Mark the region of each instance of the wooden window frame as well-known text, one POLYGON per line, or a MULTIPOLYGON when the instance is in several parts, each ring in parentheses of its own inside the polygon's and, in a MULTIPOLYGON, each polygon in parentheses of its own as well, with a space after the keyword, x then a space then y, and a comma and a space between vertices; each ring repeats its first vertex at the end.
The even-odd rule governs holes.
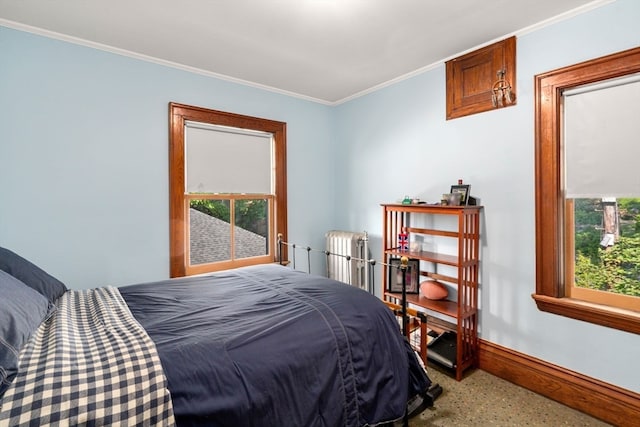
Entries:
MULTIPOLYGON (((286 160, 286 123, 175 103, 169 103, 169 205, 170 227, 170 278, 255 264, 261 264, 276 261, 275 236, 281 235, 286 242, 287 230, 287 191, 286 160), (188 214, 189 200, 195 198, 208 198, 204 195, 193 196, 185 193, 185 163, 184 130, 186 121, 192 121, 272 133, 274 139, 275 173, 275 196, 269 200, 269 213, 274 216, 269 237, 275 241, 268 244, 273 249, 268 257, 258 257, 234 261, 213 263, 194 266, 189 265, 188 235, 189 231, 189 218, 188 214)), ((280 254, 283 260, 287 260, 287 249, 285 246, 280 254)))
POLYGON ((633 333, 640 333, 640 312, 613 307, 602 301, 598 303, 578 299, 576 295, 568 295, 566 284, 568 275, 573 278, 571 267, 564 260, 574 255, 568 252, 571 245, 566 236, 570 231, 565 221, 572 205, 567 206, 563 195, 561 151, 562 119, 562 95, 565 90, 584 85, 640 72, 640 48, 634 48, 534 76, 535 106, 535 158, 536 208, 536 292, 532 296, 540 310, 633 333))

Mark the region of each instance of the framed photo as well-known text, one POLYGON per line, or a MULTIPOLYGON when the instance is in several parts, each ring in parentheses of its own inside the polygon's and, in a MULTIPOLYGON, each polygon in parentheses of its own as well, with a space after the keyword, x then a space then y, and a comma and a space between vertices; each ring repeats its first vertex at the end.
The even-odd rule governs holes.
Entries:
MULTIPOLYGON (((409 259, 407 269, 404 271, 406 283, 406 292, 415 294, 419 293, 420 260, 416 259, 409 259)), ((389 269, 388 292, 402 292, 402 275, 401 262, 400 258, 393 258, 389 260, 389 269)))
POLYGON ((470 185, 452 185, 451 188, 450 193, 460 193, 461 197, 460 201, 460 205, 465 206, 469 203, 468 202, 470 194, 470 185))

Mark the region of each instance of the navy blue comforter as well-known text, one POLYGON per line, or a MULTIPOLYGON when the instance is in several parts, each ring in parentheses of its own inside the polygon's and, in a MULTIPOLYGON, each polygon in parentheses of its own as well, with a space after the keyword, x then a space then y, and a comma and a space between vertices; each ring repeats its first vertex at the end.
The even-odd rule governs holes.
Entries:
POLYGON ((277 265, 260 265, 199 276, 121 287, 120 291, 135 317, 147 331, 157 347, 171 394, 178 424, 220 426, 365 426, 401 418, 409 397, 426 391, 430 383, 407 342, 401 335, 394 315, 379 299, 359 289, 328 279, 296 271, 277 265))

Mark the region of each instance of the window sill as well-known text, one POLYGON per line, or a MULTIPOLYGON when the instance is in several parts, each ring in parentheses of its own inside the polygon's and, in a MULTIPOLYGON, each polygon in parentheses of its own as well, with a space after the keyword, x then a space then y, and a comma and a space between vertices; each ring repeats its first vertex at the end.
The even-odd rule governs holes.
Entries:
POLYGON ((533 293, 532 297, 535 300, 539 310, 608 327, 636 334, 640 334, 640 312, 615 308, 609 306, 601 305, 570 298, 557 298, 533 293))

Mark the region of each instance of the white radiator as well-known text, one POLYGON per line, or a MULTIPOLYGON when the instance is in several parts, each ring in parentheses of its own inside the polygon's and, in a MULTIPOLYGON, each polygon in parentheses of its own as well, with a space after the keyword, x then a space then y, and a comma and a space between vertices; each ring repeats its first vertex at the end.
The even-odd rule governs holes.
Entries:
POLYGON ((367 264, 368 250, 368 238, 366 232, 351 232, 345 231, 333 230, 326 233, 326 251, 329 253, 327 257, 327 276, 331 278, 360 288, 370 292, 369 285, 367 264))

